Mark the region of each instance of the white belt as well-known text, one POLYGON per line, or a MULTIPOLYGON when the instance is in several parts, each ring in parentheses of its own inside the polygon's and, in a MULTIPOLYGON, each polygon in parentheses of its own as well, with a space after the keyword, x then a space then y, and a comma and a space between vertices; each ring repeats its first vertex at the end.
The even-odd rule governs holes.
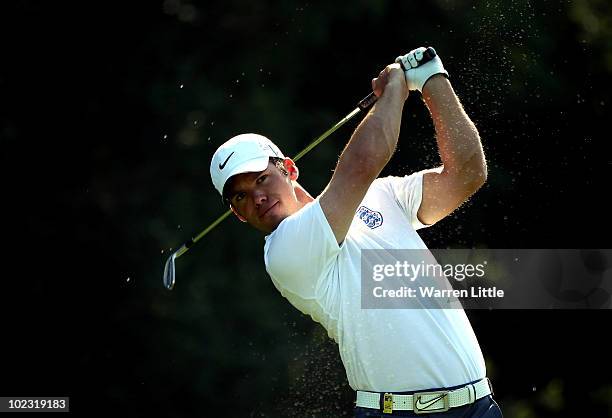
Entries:
MULTIPOLYGON (((449 391, 439 390, 441 391, 417 392, 411 395, 405 395, 389 393, 382 394, 383 398, 383 413, 391 413, 395 410, 406 410, 413 411, 417 414, 426 414, 431 413, 444 412, 451 408, 458 407, 474 403, 477 400, 493 393, 492 392, 489 379, 485 377, 481 380, 475 383, 467 385, 461 388, 449 391)), ((356 406, 375 409, 381 409, 381 404, 380 399, 381 393, 371 392, 357 391, 357 397, 356 406)))

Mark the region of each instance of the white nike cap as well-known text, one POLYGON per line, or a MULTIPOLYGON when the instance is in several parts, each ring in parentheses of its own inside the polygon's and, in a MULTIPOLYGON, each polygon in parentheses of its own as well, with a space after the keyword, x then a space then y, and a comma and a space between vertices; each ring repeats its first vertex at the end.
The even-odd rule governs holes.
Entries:
POLYGON ((238 174, 263 171, 268 167, 269 159, 271 157, 285 158, 279 148, 270 140, 264 136, 252 133, 246 133, 234 137, 228 140, 217 149, 212 158, 210 168, 211 178, 214 185, 220 194, 223 195, 223 189, 228 179, 233 176, 238 174))

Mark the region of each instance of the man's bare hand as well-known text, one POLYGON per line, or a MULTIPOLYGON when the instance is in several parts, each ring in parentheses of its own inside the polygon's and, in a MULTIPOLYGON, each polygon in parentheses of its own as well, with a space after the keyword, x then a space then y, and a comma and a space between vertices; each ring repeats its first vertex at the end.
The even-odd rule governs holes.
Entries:
POLYGON ((409 92, 404 73, 399 64, 395 63, 389 65, 382 70, 377 78, 372 79, 372 89, 376 96, 380 98, 385 92, 393 91, 395 93, 400 93, 404 101, 408 96, 409 92))

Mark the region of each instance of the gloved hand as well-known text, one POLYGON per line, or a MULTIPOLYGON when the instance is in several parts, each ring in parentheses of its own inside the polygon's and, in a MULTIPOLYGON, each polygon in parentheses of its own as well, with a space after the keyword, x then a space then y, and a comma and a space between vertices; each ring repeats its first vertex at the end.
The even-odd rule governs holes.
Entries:
POLYGON ((395 62, 401 64, 405 72, 405 76, 409 90, 417 90, 421 92, 426 82, 435 74, 443 74, 448 78, 449 76, 442 63, 432 47, 427 48, 423 47, 419 47, 402 56, 397 57, 395 62), (431 55, 434 55, 432 59, 431 55))

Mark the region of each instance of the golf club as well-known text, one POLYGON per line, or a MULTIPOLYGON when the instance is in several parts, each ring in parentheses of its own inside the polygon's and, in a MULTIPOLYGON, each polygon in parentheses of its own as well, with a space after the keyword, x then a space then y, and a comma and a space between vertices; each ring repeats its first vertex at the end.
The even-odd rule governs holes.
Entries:
MULTIPOLYGON (((195 237, 186 242, 176 251, 170 255, 165 264, 163 276, 163 284, 168 290, 172 290, 175 284, 175 260, 184 254, 196 243, 230 215, 231 210, 228 210, 195 237)), ((377 97, 372 91, 369 95, 360 101, 355 109, 324 133, 313 141, 303 150, 292 159, 296 162, 334 132, 359 113, 367 111, 377 100, 377 97)), ((423 53, 423 57, 420 63, 422 64, 428 62, 436 56, 436 52, 433 47, 428 47, 423 53)), ((402 70, 406 71, 401 61, 402 70)))

